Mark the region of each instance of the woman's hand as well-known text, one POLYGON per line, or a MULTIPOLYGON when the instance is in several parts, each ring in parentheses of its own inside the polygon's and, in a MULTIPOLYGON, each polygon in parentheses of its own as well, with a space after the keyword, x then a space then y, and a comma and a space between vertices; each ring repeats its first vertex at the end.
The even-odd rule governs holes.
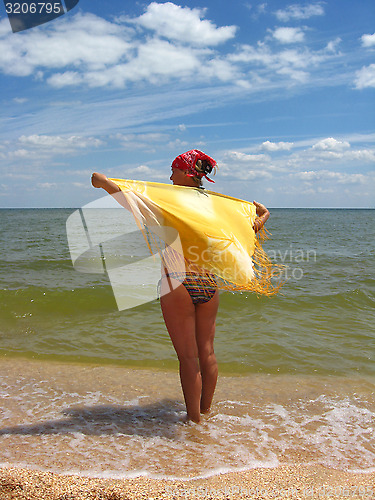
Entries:
POLYGON ((255 201, 253 201, 254 206, 255 204, 257 217, 255 220, 253 226, 253 228, 256 234, 259 230, 260 230, 268 219, 270 215, 270 213, 266 207, 262 204, 255 201))
POLYGON ((91 181, 92 185, 96 188, 101 188, 105 185, 108 180, 108 179, 104 174, 100 174, 100 173, 95 172, 92 174, 91 181))
POLYGON ((106 175, 99 173, 95 172, 92 174, 91 181, 92 185, 96 188, 102 188, 110 194, 112 194, 116 193, 120 191, 120 189, 112 180, 108 179, 106 175))
POLYGON ((254 201, 253 202, 254 206, 255 204, 256 209, 256 213, 258 217, 262 217, 264 214, 268 213, 268 217, 269 216, 269 212, 267 208, 262 204, 258 202, 254 201))

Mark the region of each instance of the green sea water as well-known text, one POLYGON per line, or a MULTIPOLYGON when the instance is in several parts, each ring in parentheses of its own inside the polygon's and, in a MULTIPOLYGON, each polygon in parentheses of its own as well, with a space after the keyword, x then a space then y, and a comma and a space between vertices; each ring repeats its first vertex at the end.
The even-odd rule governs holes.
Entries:
POLYGON ((374 471, 375 455, 375 332, 375 249, 375 210, 299 210, 273 209, 267 225, 272 237, 264 243, 264 248, 275 263, 284 265, 284 285, 279 294, 270 298, 242 293, 221 292, 215 345, 220 375, 211 413, 198 425, 184 424, 185 410, 178 375, 176 358, 161 315, 159 303, 156 299, 132 309, 118 310, 110 280, 105 273, 79 272, 72 266, 65 224, 74 211, 59 209, 29 210, 0 210, 0 465, 24 466, 65 473, 106 477, 127 477, 137 475, 173 478, 192 478, 257 467, 276 467, 280 464, 314 464, 361 472, 374 471))
MULTIPOLYGON (((375 374, 375 324, 375 222, 373 210, 347 210, 273 209, 267 226, 272 236, 263 246, 273 261, 284 265, 283 277, 285 282, 280 294, 274 297, 258 297, 254 294, 222 292, 217 322, 216 351, 222 372, 236 374, 261 373, 375 374)), ((72 210, 56 209, 0 210, 0 236, 1 254, 0 277, 0 355, 85 362, 95 362, 168 369, 176 366, 175 354, 168 338, 157 300, 123 311, 118 311, 109 279, 104 273, 89 274, 78 272, 73 268, 68 247, 65 224, 72 210)))

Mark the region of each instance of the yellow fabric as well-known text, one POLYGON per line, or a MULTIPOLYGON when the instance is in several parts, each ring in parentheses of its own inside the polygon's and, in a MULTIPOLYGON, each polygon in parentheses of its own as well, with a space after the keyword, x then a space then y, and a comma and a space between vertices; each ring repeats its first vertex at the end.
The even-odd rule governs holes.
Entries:
POLYGON ((210 191, 191 187, 169 185, 160 183, 115 179, 110 179, 119 186, 134 216, 136 221, 150 245, 150 250, 154 253, 156 248, 162 256, 163 261, 167 266, 169 272, 181 270, 182 261, 185 272, 208 273, 215 275, 215 281, 219 288, 234 291, 249 290, 262 294, 271 295, 277 292, 279 286, 272 283, 277 271, 265 254, 252 228, 256 215, 256 209, 254 204, 210 191), (167 238, 164 228, 174 228, 178 234, 181 246, 172 243, 173 237, 167 238))

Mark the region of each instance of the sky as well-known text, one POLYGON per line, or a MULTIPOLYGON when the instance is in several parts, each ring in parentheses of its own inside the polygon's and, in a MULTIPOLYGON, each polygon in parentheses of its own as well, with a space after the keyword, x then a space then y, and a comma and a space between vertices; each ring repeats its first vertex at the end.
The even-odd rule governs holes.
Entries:
POLYGON ((11 31, 4 4, 0 3, 0 208, 27 207, 80 207, 105 195, 90 185, 92 171, 103 172, 109 177, 170 183, 170 164, 176 156, 189 149, 199 149, 216 159, 218 166, 214 184, 205 183, 207 188, 250 201, 257 200, 269 207, 356 208, 375 208, 375 1, 332 0, 314 2, 211 0, 180 2, 139 2, 80 0, 79 4, 66 14, 46 24, 17 33, 11 31))

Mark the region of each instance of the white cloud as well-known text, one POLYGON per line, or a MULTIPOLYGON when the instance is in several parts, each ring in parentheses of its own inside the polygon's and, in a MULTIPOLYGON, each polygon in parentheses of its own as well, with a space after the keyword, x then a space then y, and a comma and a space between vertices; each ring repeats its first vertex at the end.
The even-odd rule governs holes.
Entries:
POLYGON ((294 143, 284 142, 280 142, 276 143, 268 141, 264 141, 266 142, 263 142, 260 148, 260 149, 271 152, 282 151, 288 151, 292 148, 293 144, 294 143))
POLYGON ((357 160, 367 163, 374 163, 375 165, 375 150, 368 149, 365 149, 361 150, 355 150, 351 151, 349 155, 346 155, 348 159, 357 160))
POLYGON ((149 174, 153 172, 152 171, 148 166, 144 165, 141 165, 133 169, 132 170, 133 173, 145 174, 149 174))
POLYGON ((142 143, 151 142, 160 142, 164 141, 170 137, 167 134, 155 132, 156 133, 150 133, 128 134, 125 135, 121 134, 116 134, 116 138, 121 140, 123 143, 136 142, 144 142, 142 143))
MULTIPOLYGON (((366 135, 350 136, 356 146, 364 141, 368 147, 352 147, 347 138, 327 138, 320 140, 312 139, 291 143, 265 141, 257 146, 253 145, 242 150, 223 151, 219 157, 220 173, 227 178, 238 178, 249 180, 265 179, 269 181, 268 187, 279 192, 282 185, 282 191, 291 194, 306 192, 305 187, 312 190, 311 194, 316 193, 333 192, 337 195, 342 192, 344 186, 350 186, 352 196, 357 192, 359 197, 364 185, 370 193, 375 187, 375 177, 374 172, 369 171, 369 165, 375 165, 375 148, 368 145, 374 142, 374 137, 366 135), (270 154, 248 154, 260 150, 266 151, 270 154)), ((371 205, 371 195, 367 196, 371 205)))
POLYGON ((38 135, 37 134, 26 136, 20 136, 16 142, 7 144, 7 152, 4 159, 16 161, 19 160, 36 161, 38 162, 48 160, 55 156, 60 157, 67 155, 71 155, 81 150, 96 148, 104 144, 101 140, 93 137, 69 136, 64 137, 62 136, 38 135))
POLYGON ((58 23, 47 24, 45 28, 20 34, 5 33, 0 39, 0 67, 5 73, 20 76, 26 76, 31 74, 38 68, 46 68, 51 69, 72 66, 78 68, 83 66, 92 70, 99 70, 116 63, 122 58, 130 55, 133 47, 127 40, 129 36, 124 27, 109 22, 92 14, 78 14, 69 17, 69 21, 63 19, 58 23))
POLYGON ((356 89, 361 89, 369 87, 375 87, 375 63, 370 65, 362 68, 356 72, 355 85, 356 89))
POLYGON ((47 81, 51 86, 56 88, 60 88, 68 86, 75 86, 83 82, 83 77, 77 72, 71 71, 67 71, 63 73, 57 73, 48 78, 47 81))
POLYGON ((314 154, 305 153, 300 155, 300 161, 304 161, 305 163, 316 164, 318 163, 323 164, 335 164, 341 167, 345 165, 358 166, 360 169, 364 164, 375 163, 375 151, 370 149, 358 150, 337 151, 325 150, 313 150, 314 154))
POLYGON ((290 5, 284 10, 280 9, 275 12, 276 17, 281 21, 286 22, 292 19, 307 19, 313 16, 319 16, 324 15, 324 9, 321 3, 316 3, 314 4, 310 4, 304 5, 294 4, 290 5))
MULTIPOLYGON (((280 154, 274 153, 272 160, 278 169, 286 171, 293 169, 296 173, 309 164, 313 171, 317 165, 331 169, 332 168, 359 171, 363 168, 368 168, 366 165, 375 164, 375 148, 371 147, 356 148, 351 145, 347 139, 343 138, 339 140, 331 137, 320 140, 304 141, 294 143, 293 150, 290 154, 280 154)), ((355 142, 373 142, 374 138, 368 135, 360 136, 353 135, 349 138, 355 142)))
POLYGON ((0 31, 0 69, 3 73, 21 77, 33 75, 56 88, 75 86, 124 88, 127 84, 145 81, 154 84, 162 84, 172 80, 194 80, 199 81, 211 79, 235 82, 238 72, 232 63, 211 48, 234 37, 236 30, 235 26, 216 27, 210 20, 201 19, 205 11, 198 9, 183 8, 170 2, 162 4, 153 2, 147 8, 144 14, 135 19, 123 18, 112 23, 92 14, 76 14, 67 20, 63 18, 57 23, 48 23, 40 28, 16 35, 7 31, 0 31))
POLYGON ((298 70, 288 67, 283 67, 285 68, 280 68, 277 72, 278 74, 283 75, 290 77, 290 79, 294 81, 294 82, 305 83, 308 81, 309 77, 309 73, 305 71, 298 70))
POLYGON ((265 154, 249 154, 239 151, 224 151, 218 158, 219 172, 221 177, 228 178, 239 178, 243 181, 248 180, 271 179, 273 175, 270 156, 265 154))
POLYGON ((235 26, 216 27, 211 21, 202 19, 205 10, 194 8, 182 7, 169 2, 160 4, 153 1, 147 8, 145 13, 133 22, 150 30, 155 31, 157 35, 179 42, 183 42, 199 46, 214 46, 227 41, 235 36, 236 28, 235 26))
POLYGON ((305 171, 293 174, 290 176, 306 182, 333 181, 334 181, 340 184, 365 184, 367 180, 367 176, 363 174, 357 173, 349 173, 337 172, 326 170, 320 170, 316 171, 305 171))
POLYGON ((241 152, 235 151, 231 151, 233 152, 228 152, 225 156, 225 160, 228 161, 234 161, 244 163, 265 162, 263 161, 268 160, 271 158, 267 155, 263 154, 248 154, 241 152))
POLYGON ((159 146, 164 147, 169 139, 169 135, 161 133, 145 133, 143 134, 117 134, 115 137, 120 143, 122 147, 127 150, 134 150, 138 149, 147 150, 151 149, 154 150, 155 146, 159 146))
POLYGON ((21 159, 25 158, 29 158, 30 152, 26 149, 16 149, 18 150, 8 152, 8 157, 11 158, 21 159))
POLYGON ((11 179, 17 181, 22 180, 27 181, 31 180, 35 180, 35 173, 33 172, 29 174, 22 173, 16 172, 14 173, 12 172, 7 171, 3 173, 3 176, 7 178, 7 179, 11 179))
POLYGON ((22 98, 16 97, 12 99, 14 100, 13 101, 18 104, 23 104, 29 100, 26 98, 22 98))
POLYGON ((245 180, 244 181, 248 180, 252 181, 256 181, 260 179, 269 179, 273 178, 271 173, 264 170, 258 170, 246 169, 248 170, 243 170, 240 172, 241 180, 245 180))
POLYGON ((147 80, 156 83, 162 78, 174 78, 178 79, 192 77, 200 73, 201 69, 201 61, 211 54, 204 49, 194 49, 178 46, 165 40, 155 39, 151 39, 139 47, 137 56, 127 63, 116 67, 109 70, 111 81, 116 73, 124 81, 132 81, 147 80))
POLYGON ((326 51, 329 52, 334 53, 338 50, 338 46, 341 42, 343 40, 339 37, 337 37, 337 38, 328 42, 326 47, 326 51))
POLYGON ((285 49, 281 50, 274 50, 266 43, 258 43, 258 46, 242 45, 238 51, 228 58, 235 63, 242 63, 242 72, 246 63, 250 65, 252 80, 249 82, 260 89, 265 89, 268 83, 280 86, 283 82, 300 83, 304 84, 309 81, 312 73, 315 68, 319 68, 319 80, 321 81, 323 64, 334 59, 338 56, 333 50, 333 45, 324 48, 320 50, 314 51, 306 47, 285 49), (280 79, 280 75, 285 76, 284 80, 280 79))
POLYGON ((20 144, 41 149, 64 151, 75 151, 79 149, 90 147, 97 147, 103 143, 98 139, 90 137, 72 136, 66 137, 42 135, 32 135, 30 136, 22 136, 18 139, 20 144))
POLYGON ((256 145, 256 144, 235 150, 225 151, 221 153, 222 158, 225 162, 230 161, 242 162, 261 161, 266 164, 268 169, 273 170, 283 167, 292 168, 298 171, 304 168, 305 163, 326 162, 327 166, 331 167, 332 163, 331 159, 335 156, 340 160, 338 166, 347 168, 350 162, 370 163, 375 161, 375 149, 374 144, 375 138, 375 134, 352 134, 338 138, 330 137, 321 139, 313 138, 293 142, 273 142, 268 140, 256 145), (265 151, 272 154, 258 154, 259 151, 265 151))
POLYGON ((186 150, 189 142, 185 141, 182 140, 178 138, 176 139, 168 142, 167 147, 172 150, 182 150, 182 149, 186 150))
POLYGON ((228 61, 218 58, 208 61, 205 67, 201 68, 200 72, 202 78, 216 78, 223 82, 232 82, 240 86, 244 87, 244 82, 240 79, 237 78, 241 75, 241 71, 228 61))
POLYGON ((275 29, 272 33, 273 37, 278 41, 283 44, 298 43, 304 41, 304 32, 300 28, 286 27, 280 27, 275 29))
POLYGON ((49 189, 54 188, 57 186, 57 183, 51 182, 46 182, 44 183, 37 183, 37 187, 45 189, 49 189))
POLYGON ((327 151, 341 151, 350 147, 350 144, 346 141, 340 141, 331 137, 319 141, 319 142, 313 145, 312 149, 327 151))
POLYGON ((364 34, 361 38, 363 47, 371 47, 375 46, 375 33, 373 34, 364 34))
MULTIPOLYGON (((9 29, 0 31, 0 72, 18 76, 33 76, 45 81, 54 88, 79 86, 93 88, 122 88, 143 82, 158 86, 173 83, 186 82, 198 85, 210 83, 230 83, 236 90, 241 89, 245 92, 254 92, 268 88, 283 88, 287 85, 305 84, 311 80, 311 73, 314 68, 321 69, 322 64, 337 57, 336 42, 329 42, 325 48, 315 51, 306 47, 290 50, 275 50, 268 45, 269 36, 255 47, 247 46, 234 47, 231 52, 219 50, 219 45, 232 40, 236 33, 236 26, 216 26, 211 20, 204 19, 205 9, 182 7, 171 2, 161 3, 152 2, 145 8, 145 12, 137 18, 122 17, 110 22, 92 14, 80 13, 62 19, 57 23, 48 23, 36 29, 17 34, 10 33, 9 29)), ((303 28, 276 28, 273 32, 273 38, 283 44, 300 43, 304 40, 303 28)), ((295 7, 291 6, 288 11, 296 13, 295 7)), ((321 71, 318 80, 323 81, 321 71)))
MULTIPOLYGON (((78 86, 93 88, 123 88, 142 83, 161 86, 167 84, 190 83, 194 82, 195 86, 211 84, 230 83, 234 91, 255 92, 270 88, 274 90, 292 85, 304 85, 312 80, 313 69, 321 70, 324 63, 335 60, 337 40, 330 42, 322 50, 313 50, 307 47, 285 50, 276 50, 268 44, 270 36, 253 47, 248 45, 232 47, 232 53, 219 48, 220 44, 232 40, 236 33, 236 26, 217 27, 211 20, 204 19, 205 9, 182 7, 171 2, 161 3, 152 2, 138 18, 122 17, 110 22, 92 14, 80 13, 69 17, 20 34, 14 34, 0 29, 0 71, 17 76, 33 76, 45 81, 54 88, 61 88, 78 86)), ((274 39, 283 44, 300 43, 304 40, 303 28, 276 28, 272 33, 274 39)), ((317 78, 322 86, 327 76, 320 70, 317 78)), ((291 6, 288 11, 296 13, 295 6, 291 6)), ((300 7, 306 13, 309 9, 300 7)))
POLYGON ((255 6, 249 4, 245 4, 245 7, 249 9, 252 12, 251 17, 255 20, 259 19, 260 16, 264 14, 265 14, 267 7, 267 3, 262 3, 255 6))

